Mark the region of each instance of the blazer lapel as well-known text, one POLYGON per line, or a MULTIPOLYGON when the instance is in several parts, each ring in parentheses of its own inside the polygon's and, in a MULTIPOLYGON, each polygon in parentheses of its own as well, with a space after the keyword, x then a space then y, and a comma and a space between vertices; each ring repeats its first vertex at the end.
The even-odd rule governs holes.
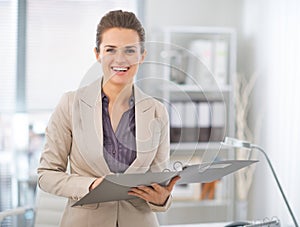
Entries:
POLYGON ((106 175, 111 173, 103 156, 103 140, 102 117, 102 101, 99 97, 101 94, 101 80, 99 79, 90 85, 78 91, 77 96, 79 111, 74 111, 73 114, 78 121, 78 126, 77 124, 74 131, 76 135, 76 141, 78 141, 79 150, 83 157, 93 170, 96 170, 97 174, 106 175), (79 112, 79 116, 75 115, 79 112))
POLYGON ((160 133, 160 125, 158 120, 155 116, 155 104, 152 97, 148 96, 138 89, 138 87, 134 86, 135 104, 135 111, 136 133, 136 142, 137 156, 133 163, 129 167, 124 173, 133 173, 140 172, 144 173, 144 172, 148 171, 154 155, 159 143, 160 133))
MULTIPOLYGON (((102 107, 101 92, 101 80, 99 79, 90 85, 78 91, 75 98, 78 102, 73 113, 74 124, 74 134, 79 147, 80 152, 88 165, 99 174, 102 175, 112 174, 103 156, 103 137, 102 114, 102 107)), ((136 139, 137 157, 125 172, 126 173, 143 173, 149 170, 152 161, 159 144, 161 125, 159 121, 155 116, 155 103, 152 97, 145 94, 134 85, 135 105, 136 139)))

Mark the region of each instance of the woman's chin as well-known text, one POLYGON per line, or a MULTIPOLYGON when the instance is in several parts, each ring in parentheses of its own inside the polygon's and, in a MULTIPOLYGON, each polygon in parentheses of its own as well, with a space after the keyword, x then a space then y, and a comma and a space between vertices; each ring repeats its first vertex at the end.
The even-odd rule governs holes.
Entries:
POLYGON ((117 85, 123 86, 129 84, 131 84, 133 81, 133 77, 129 77, 128 75, 113 75, 109 80, 110 83, 117 85))

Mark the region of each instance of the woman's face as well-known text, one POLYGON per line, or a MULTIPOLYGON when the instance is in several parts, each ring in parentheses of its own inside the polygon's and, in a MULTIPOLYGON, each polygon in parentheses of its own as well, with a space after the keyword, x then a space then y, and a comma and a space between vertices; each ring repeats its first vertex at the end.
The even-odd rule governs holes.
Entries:
POLYGON ((101 62, 104 75, 104 81, 118 85, 125 85, 133 82, 134 77, 138 70, 139 64, 143 62, 146 53, 141 53, 141 46, 140 46, 138 33, 134 30, 130 29, 118 28, 112 28, 105 31, 102 36, 102 41, 100 45, 100 49, 99 53, 96 53, 97 60, 101 62))

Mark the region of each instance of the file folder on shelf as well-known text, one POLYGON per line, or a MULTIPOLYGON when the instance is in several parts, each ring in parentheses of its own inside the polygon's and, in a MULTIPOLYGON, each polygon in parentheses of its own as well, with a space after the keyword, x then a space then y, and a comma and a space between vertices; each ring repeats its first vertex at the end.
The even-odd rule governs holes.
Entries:
POLYGON ((165 185, 174 177, 178 175, 182 178, 175 184, 184 184, 206 182, 210 182, 221 178, 240 169, 257 162, 252 160, 229 160, 225 161, 222 161, 185 166, 179 170, 169 170, 161 172, 148 172, 144 173, 122 174, 107 175, 101 183, 95 189, 91 191, 78 201, 71 206, 75 206, 103 202, 125 200, 136 198, 137 197, 128 194, 129 189, 140 185, 145 185, 149 186, 153 183, 158 183, 162 185, 165 185))

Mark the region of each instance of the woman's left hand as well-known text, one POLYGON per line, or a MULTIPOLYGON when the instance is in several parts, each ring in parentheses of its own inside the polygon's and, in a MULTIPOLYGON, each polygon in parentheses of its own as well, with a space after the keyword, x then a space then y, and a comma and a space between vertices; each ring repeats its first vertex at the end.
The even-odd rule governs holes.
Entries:
POLYGON ((172 178, 168 185, 164 186, 162 186, 156 183, 151 184, 151 186, 140 186, 132 188, 131 189, 128 193, 130 195, 136 196, 142 199, 155 205, 159 205, 160 206, 164 205, 171 193, 175 184, 180 178, 181 177, 177 176, 173 178, 172 178))

